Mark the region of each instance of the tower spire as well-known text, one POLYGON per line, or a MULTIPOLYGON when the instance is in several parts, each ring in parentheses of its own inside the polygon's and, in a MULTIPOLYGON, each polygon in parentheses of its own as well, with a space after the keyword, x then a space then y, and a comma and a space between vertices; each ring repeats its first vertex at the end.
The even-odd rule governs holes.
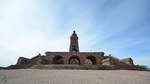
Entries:
POLYGON ((75 31, 76 30, 74 30, 70 38, 70 47, 69 51, 72 52, 79 52, 78 39, 78 37, 75 31))

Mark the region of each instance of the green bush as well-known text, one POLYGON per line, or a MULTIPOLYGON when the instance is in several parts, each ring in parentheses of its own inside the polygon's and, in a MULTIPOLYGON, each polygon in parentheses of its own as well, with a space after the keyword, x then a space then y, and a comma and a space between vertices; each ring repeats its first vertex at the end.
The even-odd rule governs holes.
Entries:
POLYGON ((145 65, 136 65, 136 67, 146 70, 149 70, 147 66, 145 65))
POLYGON ((0 67, 0 69, 3 69, 5 67, 0 67))

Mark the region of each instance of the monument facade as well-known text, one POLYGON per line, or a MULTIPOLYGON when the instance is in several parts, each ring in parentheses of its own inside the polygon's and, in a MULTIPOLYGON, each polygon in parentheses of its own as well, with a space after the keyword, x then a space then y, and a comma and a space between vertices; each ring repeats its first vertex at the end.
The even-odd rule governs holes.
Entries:
POLYGON ((104 52, 80 52, 79 47, 78 39, 79 39, 75 31, 74 30, 70 38, 70 44, 69 51, 67 52, 51 52, 49 51, 44 54, 46 55, 40 55, 40 54, 30 59, 22 57, 19 58, 17 64, 17 65, 32 64, 32 65, 35 64, 70 64, 87 65, 133 65, 133 60, 130 58, 123 59, 121 60, 117 58, 110 55, 108 56, 104 56, 104 52))

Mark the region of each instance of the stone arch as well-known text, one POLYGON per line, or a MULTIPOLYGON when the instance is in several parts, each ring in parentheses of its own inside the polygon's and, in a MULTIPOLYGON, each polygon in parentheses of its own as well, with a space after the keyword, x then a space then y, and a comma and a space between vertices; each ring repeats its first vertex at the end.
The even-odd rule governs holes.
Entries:
POLYGON ((91 63, 89 64, 94 64, 92 65, 97 64, 96 57, 94 56, 88 56, 87 58, 86 56, 86 60, 87 60, 91 63))
POLYGON ((61 56, 58 55, 54 57, 53 60, 53 64, 64 64, 64 58, 61 56))
POLYGON ((80 62, 80 58, 77 56, 71 56, 69 59, 68 65, 69 64, 82 64, 80 62))

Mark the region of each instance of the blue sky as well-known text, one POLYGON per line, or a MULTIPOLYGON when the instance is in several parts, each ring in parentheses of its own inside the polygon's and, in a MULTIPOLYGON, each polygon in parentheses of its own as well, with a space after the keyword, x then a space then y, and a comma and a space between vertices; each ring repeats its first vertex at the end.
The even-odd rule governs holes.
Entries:
POLYGON ((73 30, 77 30, 76 31, 79 37, 79 43, 80 51, 94 52, 94 51, 98 52, 101 51, 105 52, 105 55, 112 54, 112 55, 121 59, 123 58, 132 57, 136 65, 137 64, 146 65, 150 67, 150 24, 150 0, 0 0, 0 59, 0 66, 7 66, 16 63, 18 58, 21 56, 30 58, 40 53, 43 54, 47 51, 69 51, 69 39, 71 34, 73 30))

